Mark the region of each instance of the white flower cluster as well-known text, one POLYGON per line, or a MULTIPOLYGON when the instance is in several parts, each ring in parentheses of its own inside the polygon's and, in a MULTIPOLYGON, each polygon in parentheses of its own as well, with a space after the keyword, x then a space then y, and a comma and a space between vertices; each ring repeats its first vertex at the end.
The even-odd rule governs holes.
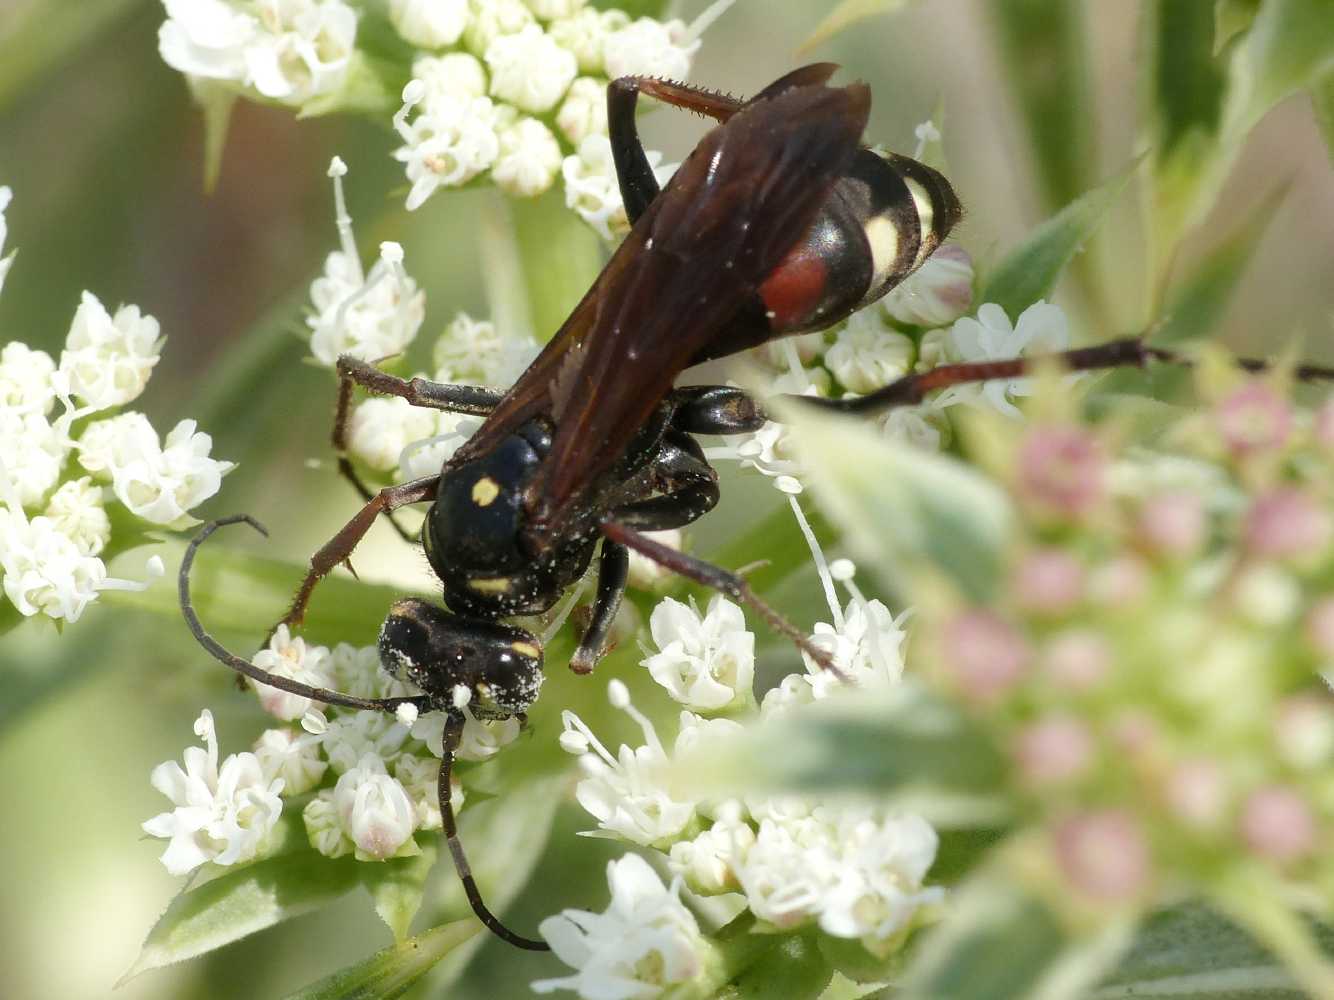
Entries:
MULTIPOLYGON (((362 271, 341 182, 348 168, 337 156, 328 170, 333 181, 340 248, 328 254, 324 274, 311 284, 311 352, 320 363, 331 368, 344 353, 372 363, 402 355, 415 340, 425 316, 425 295, 403 268, 401 247, 393 243, 381 244, 381 258, 368 274, 362 271)), ((398 397, 373 397, 358 404, 350 415, 349 453, 378 473, 396 470, 399 479, 407 480, 438 472, 441 466, 478 426, 478 418, 415 406, 398 397)), ((433 344, 434 371, 417 374, 436 381, 508 388, 535 357, 539 348, 531 337, 500 332, 493 324, 459 313, 433 344)))
POLYGON ((830 651, 845 681, 812 663, 767 693, 757 713, 753 693, 753 641, 738 607, 717 596, 704 614, 668 598, 654 610, 650 626, 656 650, 642 661, 653 677, 685 710, 673 748, 667 750, 652 723, 631 704, 627 688, 617 680, 609 684, 610 701, 639 724, 645 743, 611 753, 576 715, 565 711, 561 747, 578 755, 584 776, 575 790, 578 801, 597 821, 599 835, 662 851, 676 880, 668 891, 641 860, 630 854, 618 864, 631 865, 646 901, 642 924, 621 903, 623 873, 609 872, 614 901, 605 915, 570 911, 544 922, 541 929, 559 957, 579 971, 572 977, 533 984, 536 989, 572 988, 582 996, 652 996, 687 977, 691 964, 674 949, 702 948, 692 925, 671 923, 672 933, 663 933, 658 913, 672 908, 679 882, 702 895, 736 894, 759 920, 780 931, 813 924, 830 936, 859 940, 870 953, 882 958, 897 948, 924 908, 942 899, 943 889, 922 885, 937 852, 937 834, 923 818, 861 803, 833 803, 799 797, 701 801, 674 784, 673 758, 708 759, 708 742, 739 731, 741 722, 695 714, 725 711, 766 718, 799 711, 813 701, 855 691, 859 697, 892 687, 901 677, 903 630, 881 602, 867 600, 852 581, 856 569, 846 559, 827 565, 794 498, 790 501, 809 539, 834 621, 816 625, 817 642, 830 651), (661 942, 661 969, 670 954, 681 974, 647 981, 633 973, 644 960, 648 939, 661 942), (835 583, 840 581, 851 595, 846 607, 836 598, 835 583))
MULTIPOLYGON (((485 174, 505 192, 528 198, 548 190, 559 175, 564 179, 567 204, 609 241, 628 228, 610 155, 605 95, 608 81, 626 73, 685 79, 705 29, 733 0, 716 3, 690 26, 678 20, 632 19, 621 10, 596 10, 581 0, 452 0, 430 3, 419 0, 393 0, 390 18, 404 39, 421 48, 393 125, 404 142, 394 156, 403 163, 410 186, 406 207, 416 210, 440 187, 460 187, 485 174)), ((664 180, 675 167, 663 167, 657 172, 664 180)), ((656 168, 661 156, 649 154, 656 168)))
MULTIPOLYGON (((173 874, 183 874, 207 860, 219 865, 242 863, 263 854, 263 835, 276 821, 283 805, 278 797, 313 794, 301 815, 311 846, 330 858, 352 853, 358 860, 374 861, 419 854, 414 832, 442 828, 437 789, 444 717, 439 711, 417 717, 324 707, 306 698, 251 681, 263 708, 278 719, 302 726, 267 729, 256 742, 253 751, 229 757, 219 770, 210 714, 206 711, 195 729, 209 741, 210 755, 207 761, 196 747, 185 751, 188 776, 199 781, 188 784, 175 763, 162 764, 153 772, 152 783, 178 806, 143 825, 151 835, 173 838, 163 862, 173 874), (256 811, 255 789, 268 788, 262 812, 256 811), (239 816, 240 832, 228 825, 239 816)), ((252 663, 276 675, 362 697, 397 697, 421 693, 382 671, 377 647, 313 646, 281 626, 252 663)), ((470 761, 487 760, 519 735, 516 721, 479 721, 464 708, 467 717, 457 758, 470 761)), ((452 797, 456 809, 464 796, 455 776, 452 797)))
MULTIPOLYGON (((190 420, 180 421, 163 442, 145 416, 133 411, 113 413, 142 394, 163 345, 157 321, 134 306, 121 306, 113 316, 91 292, 84 292, 58 361, 15 340, 0 347, 0 572, 6 597, 20 614, 75 622, 101 590, 142 588, 145 584, 111 578, 101 557, 112 537, 107 505, 117 501, 136 517, 153 525, 177 529, 197 523, 187 512, 216 493, 231 463, 210 459, 211 439, 190 420)), ((149 575, 161 574, 161 559, 149 559, 149 575)), ((9 202, 10 190, 0 187, 0 211, 9 202)), ((0 213, 0 250, 7 232, 0 213)), ((0 278, 12 258, 0 263, 0 278)))
POLYGON ((356 52, 357 11, 342 0, 163 0, 168 17, 159 30, 159 49, 164 62, 192 79, 245 91, 255 96, 295 107, 340 90, 347 78, 356 52))

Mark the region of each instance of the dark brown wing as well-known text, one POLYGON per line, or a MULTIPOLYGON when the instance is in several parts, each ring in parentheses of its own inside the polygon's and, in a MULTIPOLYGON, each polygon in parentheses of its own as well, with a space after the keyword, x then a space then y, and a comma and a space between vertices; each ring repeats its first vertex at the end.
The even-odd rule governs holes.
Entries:
POLYGON ((796 86, 752 102, 706 136, 650 206, 565 325, 460 454, 464 457, 487 450, 524 420, 549 411, 557 423, 552 449, 533 488, 538 503, 529 516, 534 535, 556 536, 596 479, 618 459, 693 356, 753 299, 764 277, 806 230, 857 147, 869 109, 869 93, 863 85, 847 87, 796 86))

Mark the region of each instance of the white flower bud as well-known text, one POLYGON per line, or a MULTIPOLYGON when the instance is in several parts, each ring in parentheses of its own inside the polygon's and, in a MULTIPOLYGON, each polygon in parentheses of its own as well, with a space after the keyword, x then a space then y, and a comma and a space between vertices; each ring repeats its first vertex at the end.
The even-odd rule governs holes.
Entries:
POLYGON ((392 24, 405 40, 421 48, 439 48, 452 45, 461 37, 469 21, 469 9, 468 0, 391 0, 389 15, 392 24))
POLYGON ((563 48, 574 54, 581 72, 588 74, 602 74, 604 66, 603 52, 608 35, 629 25, 631 20, 624 12, 617 10, 600 11, 594 8, 585 7, 570 17, 553 21, 548 27, 548 34, 563 48))
POLYGON ((536 23, 533 14, 521 0, 470 0, 472 19, 465 31, 464 40, 467 47, 476 55, 484 55, 495 39, 503 35, 518 33, 526 26, 536 23))
POLYGON ((589 135, 605 135, 608 130, 606 88, 606 81, 589 77, 580 77, 573 82, 556 116, 556 123, 562 134, 576 147, 589 135))
POLYGON ((349 452, 374 469, 388 471, 397 468, 403 450, 412 442, 430 437, 436 433, 437 419, 434 411, 413 405, 401 397, 372 397, 357 405, 353 411, 350 423, 348 442, 349 452))
POLYGON ((499 133, 499 156, 492 169, 492 178, 501 189, 516 196, 532 197, 542 193, 550 187, 562 164, 561 149, 555 137, 547 127, 535 119, 526 117, 499 133))
POLYGON ((439 56, 421 56, 414 61, 412 71, 414 79, 421 82, 424 88, 420 99, 428 109, 438 102, 453 100, 467 100, 485 96, 487 92, 487 79, 485 70, 478 59, 468 53, 454 52, 439 56))
POLYGON ((321 757, 318 740, 288 728, 266 730, 255 743, 253 751, 267 780, 282 779, 285 793, 290 796, 303 794, 318 786, 329 766, 321 757))
POLYGON ((544 112, 554 108, 577 75, 578 67, 574 55, 561 47, 534 23, 515 34, 498 36, 485 51, 485 60, 491 72, 491 95, 528 112, 544 112))
POLYGON ((159 324, 153 317, 142 314, 136 305, 122 306, 113 318, 94 294, 85 291, 72 323, 60 361, 59 369, 68 375, 72 393, 82 398, 96 410, 122 405, 131 401, 143 392, 153 368, 160 358, 161 341, 159 324))
POLYGON ((906 374, 911 368, 915 350, 912 340, 903 334, 887 328, 876 310, 862 310, 849 318, 843 329, 838 332, 835 343, 825 352, 824 364, 847 390, 857 393, 867 393, 883 386, 906 374))
MULTIPOLYGON (((275 631, 266 648, 257 652, 251 660, 255 666, 277 676, 297 681, 315 687, 329 687, 332 680, 332 674, 329 650, 321 646, 308 646, 303 638, 291 636, 288 626, 282 625, 275 631)), ((248 679, 247 683, 256 691, 261 705, 266 712, 285 721, 294 721, 303 717, 314 704, 311 699, 248 679)))
POLYGON ((349 770, 339 778, 334 790, 333 800, 341 826, 355 846, 357 860, 380 860, 417 852, 409 848, 417 822, 415 808, 402 784, 387 774, 382 760, 370 753, 360 759, 358 766, 349 770))
POLYGON ((51 378, 56 368, 54 361, 44 352, 31 349, 21 342, 11 341, 0 350, 0 407, 10 410, 48 414, 56 398, 51 378))
POLYGON ((963 248, 955 244, 944 244, 915 272, 881 299, 884 311, 899 322, 921 326, 938 327, 951 323, 968 312, 972 301, 973 268, 971 258, 963 248))
POLYGON ((627 75, 642 75, 679 80, 688 78, 693 57, 701 45, 700 40, 691 33, 683 22, 676 20, 664 23, 648 18, 640 18, 630 24, 611 32, 604 41, 603 50, 606 76, 611 79, 627 75))
POLYGON ((309 843, 316 851, 329 858, 341 857, 351 852, 355 847, 344 831, 334 800, 334 790, 324 788, 305 807, 302 816, 309 843))
POLYGON ((110 539, 111 529, 110 521, 102 503, 102 490, 93 484, 89 476, 63 483, 49 499, 45 513, 57 530, 69 537, 80 553, 86 556, 98 556, 110 539))
POLYGON ((583 8, 588 0, 525 0, 528 6, 537 17, 546 20, 571 17, 583 8))
POLYGON ((54 428, 41 413, 35 410, 25 413, 17 409, 0 408, 0 459, 9 482, 21 505, 25 507, 38 507, 59 480, 64 459, 68 451, 65 437, 54 428))

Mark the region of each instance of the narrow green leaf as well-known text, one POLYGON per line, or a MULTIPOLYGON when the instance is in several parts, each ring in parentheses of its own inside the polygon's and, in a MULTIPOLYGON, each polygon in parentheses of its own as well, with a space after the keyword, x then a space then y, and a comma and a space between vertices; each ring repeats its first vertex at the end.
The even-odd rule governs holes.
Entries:
POLYGON ((832 699, 805 712, 759 724, 733 740, 709 745, 679 763, 676 781, 711 794, 761 788, 799 792, 857 791, 887 797, 949 825, 996 822, 1004 810, 995 795, 1006 774, 1003 759, 988 736, 953 705, 934 696, 918 685, 907 681, 882 698, 847 701, 832 699))
POLYGON ((907 6, 910 0, 842 0, 824 18, 812 33, 798 48, 798 53, 805 53, 823 44, 842 32, 864 20, 874 17, 895 12, 907 6))
POLYGON ((1001 489, 958 460, 942 455, 928 454, 880 435, 866 423, 795 407, 783 407, 783 419, 791 421, 798 454, 809 472, 815 495, 833 521, 843 529, 845 541, 869 568, 880 574, 891 587, 904 588, 906 575, 929 568, 943 573, 965 596, 983 603, 994 593, 1000 572, 1001 553, 1008 540, 1011 511, 1001 489))
MULTIPOLYGON (((209 631, 253 634, 258 639, 286 607, 307 566, 229 548, 220 534, 198 551, 192 581, 195 607, 209 631)), ((307 613, 305 631, 316 641, 327 644, 343 641, 364 644, 367 636, 377 635, 386 610, 403 589, 355 581, 339 571, 323 579, 307 613)), ((183 544, 174 542, 161 551, 171 579, 158 581, 145 591, 106 591, 99 600, 108 606, 136 608, 180 621, 173 568, 178 567, 183 544)), ((231 529, 244 538, 246 528, 231 529)))
POLYGON ((421 847, 421 854, 410 857, 392 859, 381 863, 361 865, 362 879, 371 896, 377 913, 390 929, 397 943, 405 942, 412 921, 421 907, 427 879, 437 860, 438 848, 434 840, 428 840, 421 847))
MULTIPOLYGON (((1096 1000, 1137 997, 1169 997, 1193 1000, 1296 1000, 1307 995, 1280 962, 1245 931, 1202 903, 1188 903, 1156 914, 1142 925, 1130 950, 1091 996, 1096 1000)), ((1316 933, 1323 949, 1334 954, 1334 929, 1318 928, 1316 933)))
POLYGON ((998 303, 1013 319, 1034 302, 1049 296, 1065 266, 1096 232, 1112 205, 1116 202, 1138 165, 1137 160, 1125 167, 1111 179, 1067 205, 1053 217, 1036 227, 1027 239, 1007 255, 987 279, 980 301, 998 303))
POLYGON ((990 16, 1001 63, 1028 134, 1046 209, 1069 203, 1092 184, 1090 172, 1097 160, 1094 146, 1095 124, 1090 67, 1083 3, 1072 0, 1001 0, 983 6, 990 16))
POLYGON ((1334 15, 1327 0, 1267 0, 1261 7, 1244 40, 1235 52, 1229 68, 1229 92, 1224 114, 1224 131, 1237 143, 1266 112, 1284 98, 1321 80, 1334 68, 1334 15))
POLYGON ((1145 119, 1149 124, 1153 155, 1158 162, 1170 159, 1179 145, 1194 133, 1216 134, 1220 120, 1226 79, 1223 68, 1214 56, 1215 12, 1205 3, 1157 0, 1146 6, 1145 19, 1152 34, 1148 40, 1148 58, 1144 59, 1146 108, 1145 119))
POLYGON ((1216 332, 1240 278, 1259 245, 1285 193, 1281 190, 1263 201, 1225 238, 1212 248, 1188 278, 1176 288, 1159 325, 1152 332, 1152 343, 1163 346, 1210 337, 1216 332))
POLYGON ((442 925, 377 953, 367 960, 348 967, 290 996, 287 1000, 391 1000, 401 996, 426 973, 459 946, 477 934, 481 927, 475 920, 465 920, 442 925))
POLYGON ((1334 160, 1334 72, 1329 72, 1312 87, 1312 101, 1316 118, 1332 160, 1334 160))
POLYGON ((358 864, 350 857, 331 860, 308 848, 275 856, 227 873, 178 895, 151 930, 136 961, 120 982, 125 982, 143 972, 202 955, 295 916, 318 909, 358 886, 358 864))
POLYGON ((581 218, 565 206, 563 192, 553 189, 536 198, 509 200, 522 271, 528 292, 529 313, 536 337, 543 342, 552 337, 599 274, 603 264, 603 254, 597 236, 581 218))
POLYGON ((1082 938, 1072 936, 1046 904, 1016 886, 995 878, 984 878, 954 895, 949 916, 932 932, 914 958, 895 996, 901 1000, 1009 1000, 1059 1000, 1082 997, 1123 949, 1131 929, 1119 923, 1110 924, 1099 933, 1082 938))
POLYGON ((1215 0, 1214 9, 1214 29, 1213 54, 1216 56, 1223 52, 1235 38, 1249 30, 1261 5, 1262 0, 1215 0))

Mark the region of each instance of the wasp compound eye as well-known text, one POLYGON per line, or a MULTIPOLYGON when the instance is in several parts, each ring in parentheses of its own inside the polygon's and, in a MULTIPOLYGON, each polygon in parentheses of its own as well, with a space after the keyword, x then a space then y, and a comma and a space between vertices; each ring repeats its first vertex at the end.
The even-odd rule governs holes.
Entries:
POLYGON ((453 707, 458 687, 468 690, 470 710, 479 718, 508 718, 528 710, 537 697, 544 679, 542 650, 538 640, 528 631, 501 623, 462 618, 428 602, 412 597, 395 602, 379 634, 380 662, 391 675, 418 685, 439 709, 453 707))

